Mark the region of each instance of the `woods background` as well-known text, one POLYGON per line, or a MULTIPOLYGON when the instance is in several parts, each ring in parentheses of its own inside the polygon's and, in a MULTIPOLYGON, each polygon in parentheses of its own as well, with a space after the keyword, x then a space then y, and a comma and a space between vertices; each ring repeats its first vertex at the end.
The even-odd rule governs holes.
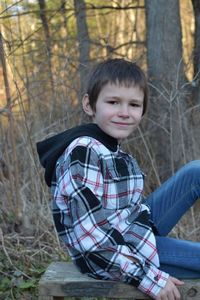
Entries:
MULTIPOLYGON (((139 129, 122 146, 138 159, 143 170, 147 174, 145 191, 147 195, 186 162, 200 158, 200 6, 199 0, 131 0, 92 1, 82 0, 23 0, 19 1, 1 0, 0 5, 0 252, 0 299, 37 299, 37 281, 50 260, 67 259, 61 248, 53 226, 49 203, 50 196, 43 179, 43 171, 39 163, 35 146, 36 142, 78 124, 86 121, 80 103, 85 86, 88 71, 93 64, 106 58, 122 57, 135 62, 141 66, 148 76, 150 92, 150 103, 148 112, 139 129)), ((172 233, 177 237, 200 241, 199 204, 181 220, 172 233)))

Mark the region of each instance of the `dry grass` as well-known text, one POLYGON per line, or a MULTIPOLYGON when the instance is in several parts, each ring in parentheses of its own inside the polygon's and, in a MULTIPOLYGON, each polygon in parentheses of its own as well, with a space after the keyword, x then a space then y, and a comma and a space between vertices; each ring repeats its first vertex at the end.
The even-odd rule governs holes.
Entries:
POLYGON ((0 146, 0 224, 0 299, 37 299, 37 294, 35 288, 37 285, 37 281, 49 262, 53 260, 64 259, 69 259, 61 248, 53 225, 50 204, 50 193, 44 182, 43 174, 43 170, 40 165, 36 151, 36 142, 76 124, 80 123, 81 113, 66 101, 64 109, 62 103, 63 99, 55 99, 56 104, 59 108, 53 118, 49 113, 50 108, 43 97, 40 93, 40 86, 38 85, 34 95, 32 90, 31 107, 27 108, 25 100, 26 96, 17 89, 17 104, 12 111, 1 115, 0 126, 1 139, 0 146), (36 106, 35 101, 39 94, 41 95, 36 106))

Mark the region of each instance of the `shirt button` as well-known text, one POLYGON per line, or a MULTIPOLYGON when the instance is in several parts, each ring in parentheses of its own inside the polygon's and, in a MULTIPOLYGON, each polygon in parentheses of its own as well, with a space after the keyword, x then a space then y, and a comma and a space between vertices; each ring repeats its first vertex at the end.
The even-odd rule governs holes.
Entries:
POLYGON ((159 276, 157 274, 154 278, 155 281, 158 281, 159 280, 159 276))

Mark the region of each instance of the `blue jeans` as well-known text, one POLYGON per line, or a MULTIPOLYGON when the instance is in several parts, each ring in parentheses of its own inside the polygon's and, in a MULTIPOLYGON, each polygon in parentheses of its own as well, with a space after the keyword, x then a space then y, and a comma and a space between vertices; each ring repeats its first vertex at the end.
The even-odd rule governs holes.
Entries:
POLYGON ((161 265, 160 269, 170 274, 170 275, 181 279, 186 278, 200 278, 200 243, 196 242, 181 240, 167 237, 167 235, 185 213, 200 197, 200 159, 189 163, 183 167, 173 176, 164 183, 147 198, 147 202, 151 209, 151 218, 158 232, 156 236, 157 247, 161 265))

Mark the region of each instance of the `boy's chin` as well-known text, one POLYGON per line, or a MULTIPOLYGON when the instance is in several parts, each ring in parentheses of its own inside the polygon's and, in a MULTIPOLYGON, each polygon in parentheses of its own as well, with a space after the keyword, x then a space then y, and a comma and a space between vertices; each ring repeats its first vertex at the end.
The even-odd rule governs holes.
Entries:
POLYGON ((132 132, 132 130, 126 130, 118 128, 117 129, 115 128, 109 128, 105 126, 99 126, 102 130, 110 136, 116 139, 121 141, 122 140, 127 138, 132 132))
POLYGON ((111 135, 111 136, 119 141, 121 141, 127 138, 128 138, 131 133, 121 133, 121 135, 118 131, 115 135, 114 133, 112 134, 111 135))

